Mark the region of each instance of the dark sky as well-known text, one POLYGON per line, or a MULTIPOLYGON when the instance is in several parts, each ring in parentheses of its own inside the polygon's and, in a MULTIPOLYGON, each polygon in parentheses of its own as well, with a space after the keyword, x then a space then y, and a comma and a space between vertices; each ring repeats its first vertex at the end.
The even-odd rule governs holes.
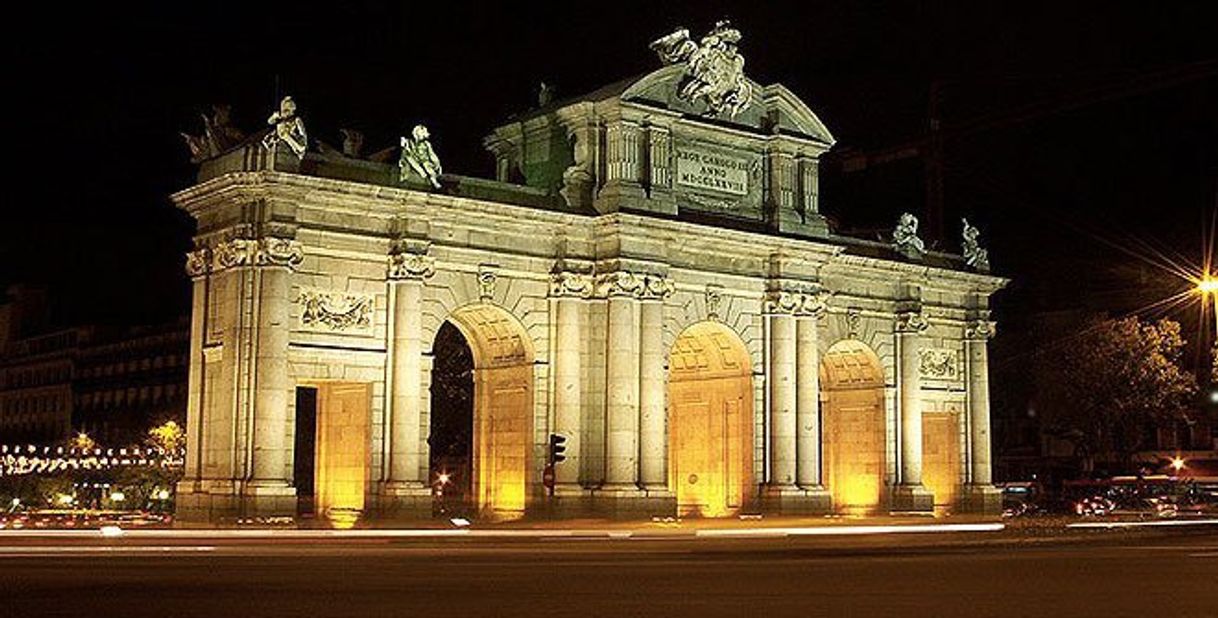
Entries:
MULTIPOLYGON (((867 150, 918 137, 926 129, 930 84, 937 82, 944 128, 974 127, 946 142, 944 160, 947 247, 955 250, 962 213, 982 225, 996 270, 1017 283, 997 301, 1005 317, 1039 308, 1070 306, 1075 292, 1085 289, 1089 303, 1120 309, 1149 286, 1164 285, 1155 277, 1107 272, 1109 264, 1129 262, 1112 244, 1147 243, 1201 260, 1201 224, 1214 208, 1218 170, 1218 36, 1204 3, 922 2, 806 2, 579 3, 477 3, 447 2, 326 3, 319 9, 304 3, 95 3, 90 7, 43 2, 21 19, 8 19, 4 38, 8 157, 0 240, 0 283, 48 283, 63 322, 134 322, 169 319, 187 310, 182 254, 188 247, 192 224, 171 206, 166 195, 191 183, 192 170, 177 131, 198 132, 198 113, 217 101, 232 103, 236 122, 248 130, 260 128, 282 92, 295 96, 313 137, 339 144, 338 127, 364 129, 370 151, 390 145, 408 125, 427 123, 448 172, 489 176, 491 166, 480 140, 498 121, 533 104, 537 83, 543 79, 570 96, 659 66, 647 43, 681 24, 698 35, 726 16, 743 31, 748 74, 764 83, 780 81, 804 98, 836 135, 839 149, 867 150)), ((826 169, 823 210, 852 230, 888 226, 901 210, 922 211, 922 164, 912 160, 845 176, 826 169)))

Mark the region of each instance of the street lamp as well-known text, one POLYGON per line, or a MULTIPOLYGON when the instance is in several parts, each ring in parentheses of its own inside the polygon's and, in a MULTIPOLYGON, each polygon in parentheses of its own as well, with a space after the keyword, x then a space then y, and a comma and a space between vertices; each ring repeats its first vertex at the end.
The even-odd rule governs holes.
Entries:
MULTIPOLYGON (((1211 364, 1211 383, 1218 382, 1218 277, 1212 275, 1207 271, 1195 282, 1195 290, 1201 297, 1201 314, 1203 319, 1206 308, 1206 302, 1212 297, 1214 302, 1211 308, 1214 315, 1215 325, 1211 364)), ((1211 394, 1211 402, 1218 403, 1218 390, 1211 394)))

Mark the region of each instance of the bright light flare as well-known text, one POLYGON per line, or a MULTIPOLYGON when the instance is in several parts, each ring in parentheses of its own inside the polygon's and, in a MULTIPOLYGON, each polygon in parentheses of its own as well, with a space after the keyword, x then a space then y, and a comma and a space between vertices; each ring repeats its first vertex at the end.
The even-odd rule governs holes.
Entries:
POLYGON ((1181 470, 1185 468, 1185 460, 1180 457, 1174 457, 1171 462, 1171 466, 1176 472, 1180 472, 1181 470))
POLYGON ((1199 293, 1208 294, 1218 293, 1218 278, 1207 275, 1196 281, 1196 289, 1199 293))

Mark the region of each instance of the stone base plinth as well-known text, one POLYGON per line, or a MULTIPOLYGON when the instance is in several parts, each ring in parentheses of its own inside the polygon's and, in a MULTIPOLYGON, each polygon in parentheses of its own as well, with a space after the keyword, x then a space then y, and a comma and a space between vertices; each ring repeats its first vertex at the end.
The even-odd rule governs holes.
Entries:
POLYGON ((368 514, 374 525, 401 522, 416 522, 432 519, 434 500, 431 488, 426 486, 421 482, 389 482, 381 485, 375 498, 374 507, 368 514))
POLYGON ((763 488, 760 497, 760 506, 763 513, 779 515, 818 515, 831 513, 833 509, 832 498, 828 491, 821 487, 806 487, 790 486, 768 486, 763 488))
POLYGON ((592 491, 579 485, 557 485, 551 493, 547 492, 536 506, 530 506, 529 515, 550 519, 574 519, 592 517, 597 515, 592 491))
POLYGON ((666 490, 646 490, 628 486, 624 487, 608 486, 592 491, 592 506, 595 515, 612 519, 649 519, 653 517, 671 517, 676 515, 676 495, 666 490))
POLYGON ((1001 514, 1003 509, 1003 495, 1001 490, 991 485, 966 485, 963 489, 960 504, 962 512, 978 514, 995 515, 1001 514))
POLYGON ((297 510, 297 498, 295 488, 280 482, 252 482, 243 487, 238 483, 230 481, 182 481, 178 486, 175 501, 175 522, 187 525, 235 525, 241 520, 277 518, 295 518, 297 510))
POLYGON ((901 513, 917 513, 934 514, 934 495, 922 485, 898 485, 893 489, 890 509, 894 514, 901 513))

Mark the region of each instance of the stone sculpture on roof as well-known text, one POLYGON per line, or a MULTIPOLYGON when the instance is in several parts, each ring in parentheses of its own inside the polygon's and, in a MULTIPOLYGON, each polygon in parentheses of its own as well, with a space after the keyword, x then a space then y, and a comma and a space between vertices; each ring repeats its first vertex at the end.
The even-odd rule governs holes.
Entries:
POLYGON ((266 122, 274 127, 273 131, 267 134, 263 141, 263 146, 269 149, 278 142, 283 142, 299 157, 303 157, 308 145, 307 133, 303 121, 296 113, 297 107, 291 96, 285 96, 280 103, 279 110, 271 115, 266 122))
POLYGON ((429 131, 424 125, 416 125, 412 130, 410 138, 402 137, 401 142, 402 151, 399 163, 401 181, 405 182, 412 171, 425 180, 435 188, 440 188, 438 177, 443 173, 440 161, 429 141, 429 131))
POLYGON ((688 28, 680 28, 668 35, 654 41, 650 46, 665 64, 685 64, 686 70, 678 90, 678 96, 690 103, 702 100, 712 114, 734 117, 749 105, 752 89, 743 71, 744 59, 738 50, 737 45, 743 35, 727 21, 721 21, 696 44, 690 37, 688 28))
POLYGON ((900 254, 913 259, 920 258, 925 251, 924 241, 918 235, 918 220, 913 214, 903 213, 899 219, 898 224, 893 233, 893 246, 900 254))
POLYGON ((200 114, 204 127, 204 133, 198 136, 181 133, 191 153, 191 161, 197 163, 218 155, 239 143, 245 137, 244 133, 230 124, 231 107, 227 105, 215 105, 212 116, 200 114))
POLYGON ((979 240, 980 234, 979 229, 969 224, 968 219, 962 219, 963 223, 963 256, 967 266, 981 272, 988 272, 990 267, 988 257, 988 251, 980 246, 979 240))

